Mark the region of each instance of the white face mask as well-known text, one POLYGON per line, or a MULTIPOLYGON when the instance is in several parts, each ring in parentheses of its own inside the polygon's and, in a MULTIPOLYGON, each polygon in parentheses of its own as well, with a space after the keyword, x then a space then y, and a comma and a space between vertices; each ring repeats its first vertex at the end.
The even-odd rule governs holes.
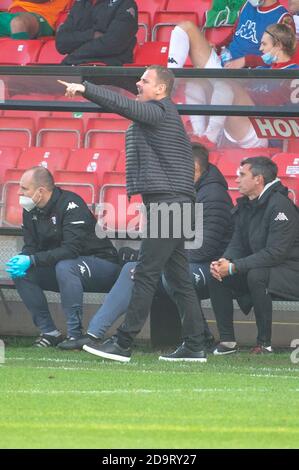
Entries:
POLYGON ((257 7, 262 5, 265 2, 262 0, 248 0, 248 1, 253 7, 257 7))
POLYGON ((19 202, 20 206, 24 209, 29 212, 30 211, 34 208, 36 207, 36 205, 32 198, 29 198, 31 197, 21 195, 19 198, 19 202))

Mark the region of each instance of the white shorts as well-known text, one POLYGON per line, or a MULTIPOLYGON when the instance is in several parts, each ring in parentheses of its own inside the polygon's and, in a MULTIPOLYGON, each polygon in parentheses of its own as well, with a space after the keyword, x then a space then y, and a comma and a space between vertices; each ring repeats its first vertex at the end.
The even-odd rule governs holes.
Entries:
POLYGON ((223 69, 220 58, 217 54, 215 50, 212 48, 210 56, 204 68, 207 69, 223 69))
POLYGON ((258 147, 264 148, 268 146, 268 141, 267 139, 259 138, 256 134, 254 129, 252 125, 250 125, 250 128, 246 136, 241 140, 235 140, 224 128, 224 134, 227 140, 228 140, 233 143, 237 144, 238 147, 243 148, 260 148, 258 147))

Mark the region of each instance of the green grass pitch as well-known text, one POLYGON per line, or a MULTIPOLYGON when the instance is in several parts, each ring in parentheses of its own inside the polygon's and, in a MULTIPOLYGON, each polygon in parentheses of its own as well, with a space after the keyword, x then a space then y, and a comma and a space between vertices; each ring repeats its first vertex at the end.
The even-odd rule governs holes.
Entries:
POLYGON ((219 357, 209 356, 207 364, 162 363, 158 361, 159 351, 144 352, 141 348, 136 348, 129 364, 123 364, 102 360, 84 352, 65 352, 54 349, 39 349, 31 347, 27 341, 8 341, 5 364, 0 365, 1 386, 0 449, 23 448, 59 448, 138 449, 267 448, 299 448, 299 364, 291 363, 290 352, 282 352, 269 356, 251 356, 246 350, 233 356, 219 357))

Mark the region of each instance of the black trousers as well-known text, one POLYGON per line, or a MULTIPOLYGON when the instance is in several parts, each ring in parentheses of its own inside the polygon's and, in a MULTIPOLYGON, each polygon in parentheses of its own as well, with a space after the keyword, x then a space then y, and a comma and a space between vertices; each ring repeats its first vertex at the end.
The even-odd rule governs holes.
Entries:
MULTIPOLYGON (((159 280, 161 272, 163 272, 167 282, 173 291, 178 308, 182 324, 182 337, 188 347, 193 350, 199 350, 203 349, 204 334, 204 327, 202 311, 200 306, 190 277, 188 260, 187 260, 184 248, 184 239, 183 235, 179 238, 174 238, 170 230, 170 234, 169 238, 154 238, 148 237, 143 239, 141 245, 139 258, 134 275, 134 286, 130 303, 123 323, 118 330, 118 341, 121 346, 128 347, 132 344, 134 338, 141 330, 146 320, 149 313, 155 291, 159 280)), ((149 203, 146 203, 148 228, 150 226, 150 208, 149 203)), ((172 222, 170 219, 170 226, 172 222)))
POLYGON ((252 300, 256 321, 257 329, 257 344, 269 346, 271 344, 272 326, 272 300, 267 290, 269 279, 269 268, 250 269, 246 275, 236 275, 225 277, 221 283, 214 278, 210 281, 209 288, 211 301, 215 316, 220 337, 220 341, 235 341, 233 321, 233 298, 239 294, 250 293, 252 300))

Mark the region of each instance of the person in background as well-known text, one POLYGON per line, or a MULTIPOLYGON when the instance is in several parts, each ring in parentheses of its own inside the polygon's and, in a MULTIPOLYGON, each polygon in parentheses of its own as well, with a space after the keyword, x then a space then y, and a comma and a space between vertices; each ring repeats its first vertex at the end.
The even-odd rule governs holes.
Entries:
POLYGON ((57 346, 63 339, 62 335, 55 325, 51 316, 46 298, 43 290, 50 290, 60 292, 62 306, 67 322, 67 334, 69 338, 76 338, 82 335, 83 292, 109 292, 119 272, 117 253, 110 240, 98 238, 95 233, 96 220, 81 197, 72 192, 63 190, 55 186, 52 174, 45 167, 37 166, 25 171, 20 180, 19 195, 19 201, 23 209, 23 227, 24 245, 21 253, 11 258, 7 263, 9 272, 15 283, 18 292, 24 304, 32 315, 33 321, 41 333, 34 346, 43 347, 57 346))
POLYGON ((290 12, 293 16, 293 18, 295 25, 296 29, 296 33, 297 41, 299 38, 299 0, 288 0, 288 8, 290 12))
MULTIPOLYGON (((257 68, 270 68, 274 70, 281 69, 298 69, 299 65, 295 63, 293 58, 297 46, 295 34, 289 27, 283 24, 275 24, 267 27, 262 37, 260 48, 264 65, 257 68)), ((255 106, 256 104, 270 106, 281 106, 290 102, 290 92, 291 88, 289 79, 279 80, 267 79, 269 80, 248 80, 248 86, 242 86, 232 82, 234 93, 233 105, 244 106, 255 106)), ((259 138, 256 134, 249 118, 245 116, 228 116, 225 121, 224 130, 224 136, 228 144, 243 148, 268 147, 268 140, 259 138)))
MULTIPOLYGON (((231 41, 227 47, 231 58, 223 65, 214 48, 209 44, 204 35, 191 21, 182 22, 173 29, 170 40, 168 62, 168 67, 173 68, 183 67, 189 54, 194 67, 209 69, 255 67, 263 64, 260 47, 261 40, 264 32, 269 25, 276 23, 285 24, 295 31, 294 23, 291 14, 276 0, 248 0, 242 9, 231 41)), ((203 85, 202 81, 191 80, 187 82, 185 90, 186 102, 190 104, 206 104, 209 96, 208 102, 212 105, 232 105, 234 100, 234 92, 229 82, 222 80, 213 79, 203 85)), ((211 149, 217 144, 222 134, 226 116, 211 116, 206 125, 205 116, 192 116, 191 121, 194 135, 199 136, 202 144, 211 149)))
MULTIPOLYGON (((211 261, 221 256, 231 237, 233 229, 233 222, 231 212, 232 202, 228 192, 227 184, 223 176, 214 164, 209 163, 209 152, 201 144, 193 143, 192 148, 195 169, 194 178, 196 197, 196 202, 203 204, 203 243, 200 248, 187 251, 191 278, 199 300, 209 297, 208 284, 210 277, 210 265, 211 261)), ((87 328, 87 333, 80 338, 62 342, 59 347, 66 350, 80 349, 85 345, 92 345, 92 341, 97 340, 102 341, 106 332, 120 316, 125 313, 129 305, 134 284, 134 272, 137 262, 129 262, 124 265, 117 280, 112 289, 106 296, 103 304, 94 315, 87 328)), ((205 339, 206 347, 210 347, 215 340, 205 321, 205 339)), ((176 298, 171 288, 162 275, 164 286, 171 298, 176 298)), ((165 291, 159 291, 159 295, 165 295, 165 291)))
POLYGON ((235 222, 234 232, 231 240, 222 257, 211 263, 211 272, 213 277, 209 285, 210 297, 216 320, 220 338, 220 342, 214 352, 215 355, 225 355, 235 353, 237 349, 233 323, 233 299, 236 293, 250 294, 255 316, 257 328, 257 343, 251 352, 257 354, 274 352, 271 345, 272 329, 272 301, 271 294, 287 299, 299 300, 299 210, 288 197, 288 189, 282 185, 277 177, 277 165, 269 158, 261 156, 244 159, 241 163, 237 180, 240 193, 244 195, 237 200, 237 205, 234 210, 235 222))
POLYGON ((95 62, 99 61, 112 66, 116 66, 133 62, 133 51, 136 44, 136 34, 138 30, 138 11, 137 6, 134 0, 97 0, 93 2, 92 0, 77 0, 74 4, 65 22, 60 25, 56 34, 56 48, 62 54, 68 54, 63 60, 61 64, 68 65, 74 65, 89 62, 95 62))
POLYGON ((8 12, 0 12, 0 37, 7 36, 16 39, 32 39, 44 36, 53 36, 55 32, 55 25, 60 13, 64 11, 70 2, 70 0, 33 0, 29 1, 21 0, 13 0, 8 12))

